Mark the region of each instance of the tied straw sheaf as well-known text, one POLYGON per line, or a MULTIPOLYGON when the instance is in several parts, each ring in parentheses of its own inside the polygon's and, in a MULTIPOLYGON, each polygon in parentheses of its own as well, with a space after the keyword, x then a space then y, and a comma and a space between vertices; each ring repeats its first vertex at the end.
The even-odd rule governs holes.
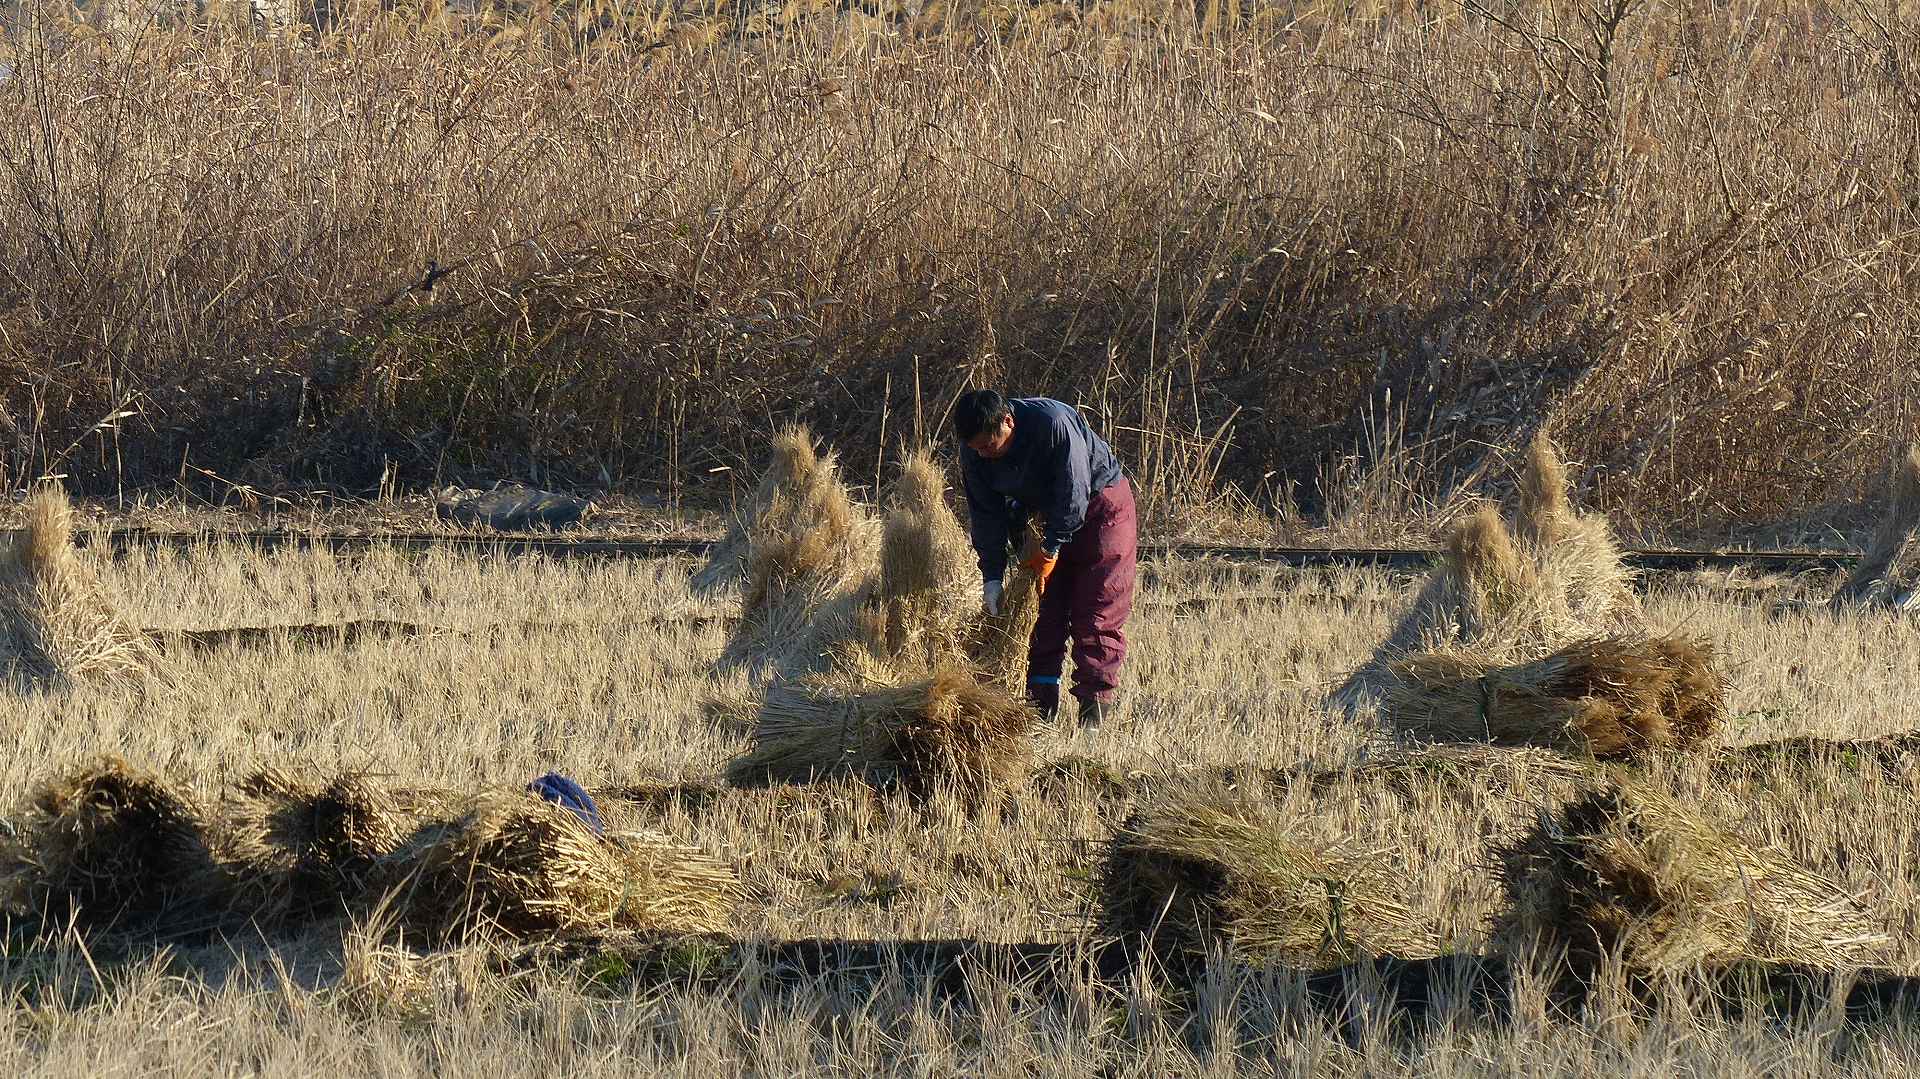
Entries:
MULTIPOLYGON (((946 786, 970 797, 1027 781, 1036 714, 1013 696, 1039 600, 1036 585, 1022 570, 1010 573, 1000 613, 982 613, 970 545, 947 500, 945 475, 928 449, 912 452, 884 496, 877 523, 848 496, 832 455, 819 452, 804 427, 781 431, 755 495, 696 580, 712 588, 731 578, 742 584, 742 620, 723 656, 723 666, 745 666, 766 675, 754 711, 752 746, 727 769, 735 783, 796 782, 848 773, 926 793, 946 786)), ((723 701, 722 711, 745 710, 723 701)))
POLYGON ((1605 519, 1572 510, 1564 465, 1544 433, 1530 443, 1521 472, 1512 531, 1491 506, 1484 506, 1451 529, 1441 558, 1412 605, 1379 648, 1329 699, 1335 707, 1353 710, 1375 699, 1389 727, 1419 739, 1544 746, 1602 757, 1630 757, 1709 744, 1724 719, 1724 680, 1715 667, 1710 643, 1699 639, 1651 634, 1605 519))

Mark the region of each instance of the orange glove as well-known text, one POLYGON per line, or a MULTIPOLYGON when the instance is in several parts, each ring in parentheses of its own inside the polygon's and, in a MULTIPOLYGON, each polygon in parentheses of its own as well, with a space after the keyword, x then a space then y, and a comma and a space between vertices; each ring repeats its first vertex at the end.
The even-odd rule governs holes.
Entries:
POLYGON ((1021 566, 1034 576, 1037 595, 1044 595, 1049 579, 1057 565, 1057 554, 1048 553, 1042 546, 1035 544, 1030 547, 1021 566))

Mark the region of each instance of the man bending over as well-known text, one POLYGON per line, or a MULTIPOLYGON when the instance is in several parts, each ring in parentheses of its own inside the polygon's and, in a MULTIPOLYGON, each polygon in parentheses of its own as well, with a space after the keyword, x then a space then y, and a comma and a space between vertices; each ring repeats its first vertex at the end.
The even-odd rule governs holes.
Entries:
POLYGON ((971 538, 983 577, 983 599, 989 613, 999 614, 1010 542, 1024 533, 1029 515, 1039 515, 1044 532, 1038 543, 1027 539, 1021 561, 1040 585, 1039 615, 1029 643, 1028 693, 1035 706, 1050 718, 1057 714, 1063 661, 1071 638, 1079 723, 1097 729, 1112 702, 1126 647, 1124 626, 1131 609, 1135 581, 1137 528, 1133 493, 1110 446, 1093 432, 1076 408, 1046 397, 1007 399, 990 389, 968 391, 959 401, 954 417, 971 520, 971 538))

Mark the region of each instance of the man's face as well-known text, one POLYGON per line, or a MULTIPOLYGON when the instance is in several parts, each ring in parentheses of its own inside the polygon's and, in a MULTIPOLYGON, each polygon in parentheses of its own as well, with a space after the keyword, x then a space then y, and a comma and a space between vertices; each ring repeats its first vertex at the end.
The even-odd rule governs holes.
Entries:
POLYGON ((983 458, 994 459, 1002 457, 1007 453, 1012 441, 1014 426, 1013 418, 1010 414, 1002 418, 999 426, 980 432, 966 444, 983 458))

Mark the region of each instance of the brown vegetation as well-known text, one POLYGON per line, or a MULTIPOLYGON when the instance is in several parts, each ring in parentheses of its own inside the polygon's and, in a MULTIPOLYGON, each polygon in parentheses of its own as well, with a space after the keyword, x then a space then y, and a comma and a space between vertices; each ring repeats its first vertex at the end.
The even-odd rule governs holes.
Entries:
POLYGON ((1815 3, 1539 5, 1512 19, 1506 7, 1175 5, 1101 0, 1083 5, 821 5, 621 18, 569 9, 520 26, 362 11, 321 35, 260 38, 238 29, 10 38, 0 112, 35 120, 0 127, 0 199, 0 471, 16 479, 65 470, 91 489, 200 476, 182 462, 243 484, 285 476, 369 488, 388 466, 410 482, 492 471, 638 485, 721 500, 771 418, 806 417, 861 474, 899 433, 927 438, 962 384, 985 381, 1081 399, 1138 468, 1143 507, 1167 521, 1209 502, 1212 477, 1313 509, 1340 468, 1421 476, 1432 502, 1545 417, 1593 473, 1593 500, 1649 525, 1797 515, 1865 478, 1862 448, 1911 436, 1915 209, 1907 197, 1917 35, 1909 12, 1815 3), (1423 460, 1405 471, 1375 450, 1392 443, 1423 460))

